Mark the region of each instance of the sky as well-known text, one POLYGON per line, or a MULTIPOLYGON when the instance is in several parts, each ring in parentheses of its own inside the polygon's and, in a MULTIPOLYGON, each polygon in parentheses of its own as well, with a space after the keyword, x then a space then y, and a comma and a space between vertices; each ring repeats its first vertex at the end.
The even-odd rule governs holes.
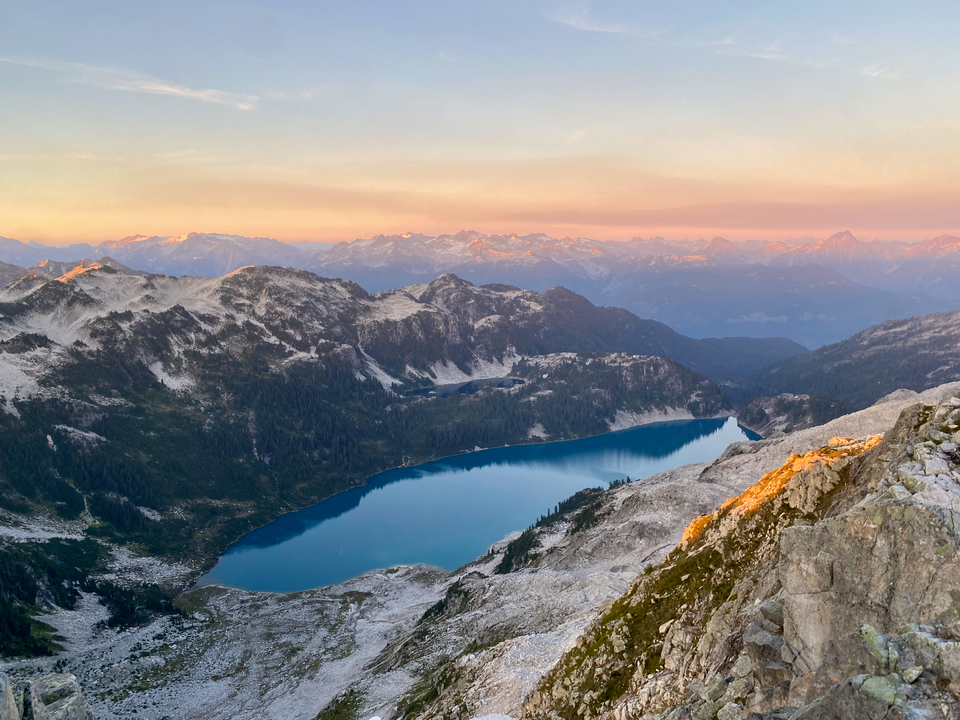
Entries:
POLYGON ((502 0, 374 0, 281 2, 0 0, 0 236, 56 243, 195 231, 331 242, 394 232, 532 232, 610 239, 644 236, 770 239, 821 237, 846 228, 863 237, 920 240, 960 229, 960 2, 910 2, 697 2, 502 0))

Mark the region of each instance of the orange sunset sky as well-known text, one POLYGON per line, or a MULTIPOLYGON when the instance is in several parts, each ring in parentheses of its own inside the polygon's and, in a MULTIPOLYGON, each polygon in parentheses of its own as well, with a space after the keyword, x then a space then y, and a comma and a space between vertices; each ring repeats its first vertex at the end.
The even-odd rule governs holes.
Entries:
POLYGON ((488 232, 532 232, 614 239, 642 236, 782 239, 825 235, 846 227, 861 236, 918 240, 960 230, 960 15, 956 3, 747 3, 507 2, 379 2, 7 3, 0 6, 0 236, 47 242, 100 241, 137 233, 167 235, 195 230, 324 242, 409 230, 432 234, 470 228, 488 232))

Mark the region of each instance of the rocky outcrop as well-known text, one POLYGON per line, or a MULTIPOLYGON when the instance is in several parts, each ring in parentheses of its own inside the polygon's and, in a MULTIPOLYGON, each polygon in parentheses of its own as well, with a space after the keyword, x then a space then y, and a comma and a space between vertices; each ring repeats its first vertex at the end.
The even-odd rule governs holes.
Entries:
MULTIPOLYGON (((444 670, 422 685, 424 695, 434 698, 410 717, 450 720, 501 715, 518 718, 523 700, 591 624, 623 591, 611 593, 621 582, 624 591, 647 565, 657 565, 681 540, 685 526, 699 514, 711 513, 727 498, 738 495, 755 483, 757 478, 780 468, 785 457, 817 451, 837 435, 872 435, 891 429, 902 410, 919 399, 913 395, 840 418, 827 424, 774 439, 732 444, 715 463, 680 467, 604 493, 595 513, 600 522, 587 530, 555 539, 542 535, 537 559, 526 569, 504 575, 466 577, 458 589, 468 594, 466 603, 459 592, 451 612, 420 624, 415 631, 424 638, 413 646, 430 647, 445 654, 444 670)), ((798 503, 813 502, 817 494, 790 487, 798 503)), ((931 390, 931 397, 940 397, 951 388, 931 390)), ((817 481, 824 488, 830 475, 817 481)))
POLYGON ((0 672, 0 720, 95 720, 74 674, 48 674, 25 682, 13 683, 5 673, 0 672))
POLYGON ((681 545, 642 577, 588 630, 524 703, 525 718, 685 718, 729 720, 736 718, 818 718, 959 717, 960 711, 960 542, 956 522, 960 507, 960 397, 950 396, 933 405, 915 405, 904 411, 895 427, 883 438, 833 439, 818 450, 795 456, 741 495, 689 525, 681 545))

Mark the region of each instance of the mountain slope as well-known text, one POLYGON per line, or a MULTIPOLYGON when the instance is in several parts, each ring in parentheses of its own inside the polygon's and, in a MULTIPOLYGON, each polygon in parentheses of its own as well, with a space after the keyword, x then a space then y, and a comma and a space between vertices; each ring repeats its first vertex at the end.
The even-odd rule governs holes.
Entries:
POLYGON ((30 273, 27 269, 16 265, 4 262, 0 262, 0 287, 15 281, 30 273))
POLYGON ((75 258, 112 259, 127 266, 146 272, 180 275, 219 276, 247 265, 277 265, 298 266, 303 252, 299 247, 268 238, 250 238, 234 235, 191 232, 183 235, 167 237, 136 235, 113 241, 105 241, 95 246, 81 243, 64 246, 50 246, 33 242, 25 243, 0 237, 0 260, 23 266, 32 266, 46 261, 67 262, 75 258))
MULTIPOLYGON (((484 447, 583 436, 662 417, 713 417, 729 413, 729 403, 714 383, 672 360, 635 353, 583 352, 597 348, 564 347, 564 334, 555 332, 550 346, 569 351, 559 354, 521 353, 508 341, 551 330, 534 293, 488 291, 495 300, 515 303, 514 313, 493 324, 473 323, 401 290, 371 296, 356 284, 283 268, 251 267, 217 279, 125 274, 98 264, 47 282, 32 274, 0 290, 0 508, 16 513, 52 513, 74 520, 92 511, 103 535, 138 542, 155 554, 190 554, 207 561, 245 530, 356 484, 387 468, 484 447), (473 393, 442 397, 406 391, 506 374, 518 379, 510 387, 478 386, 473 393)), ((449 277, 438 285, 463 282, 449 277)))
MULTIPOLYGON (((125 717, 137 709, 137 717, 218 720, 255 715, 316 718, 397 716, 472 719, 500 713, 518 719, 524 699, 600 613, 625 592, 649 563, 655 565, 680 541, 685 526, 699 514, 712 513, 726 498, 741 493, 767 472, 778 469, 789 456, 816 450, 838 435, 871 434, 889 429, 909 401, 895 401, 774 441, 736 444, 715 463, 687 466, 606 491, 582 492, 534 529, 536 543, 525 556, 510 550, 515 534, 495 544, 491 553, 450 574, 426 566, 404 566, 367 574, 342 584, 289 595, 208 587, 184 593, 176 602, 186 616, 156 619, 147 626, 118 631, 89 622, 107 614, 89 595, 76 609, 44 616, 66 639, 67 651, 54 657, 12 663, 18 676, 50 671, 55 663, 77 674, 83 687, 96 688, 90 700, 98 717, 125 717), (495 572, 508 554, 518 562, 510 573, 495 572)), ((120 547, 104 573, 131 579, 191 573, 189 568, 128 556, 120 547)))
POLYGON ((108 267, 122 274, 133 275, 146 275, 146 272, 135 270, 126 266, 107 256, 103 256, 96 260, 83 259, 76 261, 66 261, 44 260, 25 269, 23 275, 34 274, 50 279, 56 279, 73 272, 99 268, 108 267))
POLYGON ((722 376, 764 366, 778 359, 803 352, 804 348, 785 338, 713 338, 697 340, 683 336, 658 321, 642 319, 623 309, 612 307, 597 307, 585 298, 563 287, 555 287, 539 293, 498 284, 478 287, 453 275, 445 275, 426 285, 409 286, 407 290, 421 301, 444 309, 472 324, 477 343, 510 344, 521 354, 540 354, 565 351, 592 352, 627 352, 668 357, 706 374, 722 376))
POLYGON ((34 242, 23 242, 10 238, 0 237, 0 260, 10 263, 26 267, 48 259, 63 261, 79 257, 93 257, 95 252, 94 246, 84 243, 71 244, 66 246, 55 246, 34 242))
POLYGON ((198 233, 192 232, 181 236, 165 237, 132 236, 121 240, 104 242, 97 246, 97 256, 108 255, 129 266, 155 273, 216 277, 248 265, 296 265, 302 251, 292 246, 269 238, 248 238, 234 235, 198 233))
POLYGON ((899 388, 917 391, 931 385, 960 380, 960 311, 927 315, 905 320, 892 320, 870 328, 844 341, 817 350, 780 361, 749 376, 744 382, 745 390, 739 390, 737 394, 776 395, 786 392, 826 396, 849 403, 853 407, 863 407, 899 388))

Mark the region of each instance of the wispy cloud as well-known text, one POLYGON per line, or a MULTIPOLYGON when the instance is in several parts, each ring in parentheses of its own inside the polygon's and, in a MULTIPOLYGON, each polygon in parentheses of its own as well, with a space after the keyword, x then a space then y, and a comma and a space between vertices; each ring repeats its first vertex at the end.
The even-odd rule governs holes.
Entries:
POLYGON ((48 59, 39 59, 0 55, 0 62, 38 68, 60 73, 70 82, 87 85, 101 89, 148 94, 170 96, 228 106, 241 110, 252 110, 259 99, 257 96, 214 89, 200 89, 192 88, 127 69, 95 66, 79 63, 48 59))
POLYGON ((861 67, 850 56, 850 52, 842 52, 837 56, 838 48, 848 48, 856 45, 857 41, 833 34, 825 54, 816 56, 817 47, 794 43, 787 43, 792 49, 786 48, 783 41, 765 42, 758 38, 750 40, 743 38, 744 33, 742 27, 718 40, 692 41, 687 44, 711 48, 718 54, 729 57, 743 57, 805 65, 812 69, 851 72, 874 78, 893 80, 903 79, 904 74, 888 62, 880 61, 861 67))
POLYGON ((760 44, 751 46, 741 45, 736 42, 729 41, 729 35, 724 42, 715 42, 709 44, 717 47, 718 54, 734 57, 744 57, 768 60, 790 60, 795 58, 784 50, 779 43, 760 44))
POLYGON ((564 10, 553 16, 554 21, 568 26, 576 30, 586 32, 614 34, 621 34, 650 39, 659 38, 663 31, 657 31, 635 26, 623 24, 614 24, 596 20, 591 18, 587 10, 574 11, 570 10, 564 10))
POLYGON ((309 101, 343 93, 343 88, 337 85, 331 84, 322 84, 308 88, 297 90, 263 90, 262 94, 270 99, 282 101, 297 100, 309 101))
POLYGON ((875 63, 860 69, 861 74, 871 77, 893 80, 898 80, 902 78, 902 74, 885 63, 875 63))
POLYGON ((738 45, 737 37, 738 31, 729 34, 718 40, 708 40, 708 41, 693 43, 696 44, 706 46, 717 46, 726 47, 738 45))
POLYGON ((588 32, 609 33, 623 33, 627 32, 627 26, 602 23, 589 18, 587 10, 582 10, 578 12, 568 11, 563 11, 554 16, 555 21, 569 26, 577 30, 588 32))
POLYGON ((577 143, 587 136, 588 132, 589 131, 581 129, 576 131, 568 137, 566 142, 572 144, 577 143))

